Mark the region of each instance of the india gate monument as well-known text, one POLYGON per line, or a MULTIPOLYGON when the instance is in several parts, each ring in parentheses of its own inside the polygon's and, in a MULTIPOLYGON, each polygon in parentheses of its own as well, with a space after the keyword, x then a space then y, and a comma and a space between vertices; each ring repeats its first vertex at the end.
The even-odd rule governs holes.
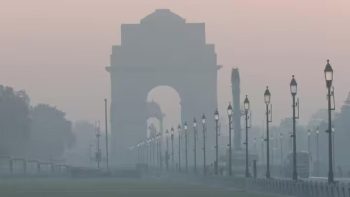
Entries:
MULTIPOLYGON (((154 88, 158 86, 169 86, 176 90, 180 97, 181 115, 181 123, 174 123, 175 135, 177 137, 177 124, 183 125, 187 120, 190 134, 192 130, 192 122, 195 117, 198 123, 198 165, 202 164, 202 129, 201 118, 204 113, 208 119, 206 127, 207 144, 213 144, 215 137, 214 112, 217 107, 217 72, 220 67, 217 62, 214 44, 206 44, 205 23, 187 23, 185 19, 166 9, 159 9, 142 19, 139 24, 121 24, 121 43, 112 47, 112 53, 110 57, 110 64, 107 68, 111 78, 111 136, 112 165, 117 166, 128 166, 136 158, 131 153, 130 148, 141 141, 147 139, 147 120, 150 116, 154 116, 161 121, 163 117, 161 112, 150 112, 150 105, 147 101, 147 95, 154 88)), ((208 165, 213 161, 214 147, 206 147, 208 165)), ((192 148, 189 152, 189 159, 193 153, 192 148)), ((192 165, 191 159, 188 165, 192 165)))

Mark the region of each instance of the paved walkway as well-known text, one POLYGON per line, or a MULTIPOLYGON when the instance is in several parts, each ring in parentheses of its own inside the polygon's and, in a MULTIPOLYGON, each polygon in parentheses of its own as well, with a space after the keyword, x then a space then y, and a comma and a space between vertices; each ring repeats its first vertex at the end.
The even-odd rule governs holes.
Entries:
POLYGON ((205 197, 276 197, 271 195, 252 194, 228 188, 221 188, 218 186, 207 186, 194 183, 183 183, 150 179, 115 179, 111 178, 101 179, 61 179, 37 178, 35 179, 14 179, 0 180, 0 196, 3 197, 125 197, 205 197))

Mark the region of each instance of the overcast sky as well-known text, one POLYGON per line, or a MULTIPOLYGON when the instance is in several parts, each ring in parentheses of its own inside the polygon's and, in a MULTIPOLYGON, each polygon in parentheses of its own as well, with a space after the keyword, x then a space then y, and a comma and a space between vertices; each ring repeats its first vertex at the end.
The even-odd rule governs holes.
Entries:
POLYGON ((189 22, 206 22, 207 42, 215 44, 219 64, 224 66, 219 72, 219 105, 222 115, 231 98, 229 72, 232 67, 239 67, 241 72, 242 92, 250 95, 256 124, 261 124, 264 111, 263 95, 266 84, 270 86, 274 108, 274 124, 278 124, 280 118, 289 116, 291 111, 291 100, 289 90, 290 75, 295 74, 300 87, 301 113, 301 121, 306 122, 312 113, 326 105, 326 93, 323 72, 326 59, 330 59, 335 71, 335 84, 337 107, 341 106, 350 89, 350 0, 255 0, 251 1, 243 0, 29 0, 0 0, 0 83, 20 89, 25 89, 32 99, 33 103, 46 103, 56 106, 67 113, 68 117, 73 120, 87 119, 93 122, 97 119, 103 119, 103 98, 109 95, 109 76, 104 67, 109 65, 109 57, 112 45, 120 44, 120 24, 125 23, 138 23, 144 17, 159 8, 167 8, 185 18, 189 22))

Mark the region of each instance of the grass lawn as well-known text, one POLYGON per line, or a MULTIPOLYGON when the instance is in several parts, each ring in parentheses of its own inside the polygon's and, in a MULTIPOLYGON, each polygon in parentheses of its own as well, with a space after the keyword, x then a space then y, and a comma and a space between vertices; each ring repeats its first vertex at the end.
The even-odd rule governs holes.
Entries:
POLYGON ((249 194, 242 191, 237 191, 230 189, 206 186, 192 183, 180 183, 157 180, 133 179, 64 179, 42 178, 36 178, 34 179, 14 179, 0 180, 0 197, 230 197, 272 197, 271 195, 253 194, 249 194))

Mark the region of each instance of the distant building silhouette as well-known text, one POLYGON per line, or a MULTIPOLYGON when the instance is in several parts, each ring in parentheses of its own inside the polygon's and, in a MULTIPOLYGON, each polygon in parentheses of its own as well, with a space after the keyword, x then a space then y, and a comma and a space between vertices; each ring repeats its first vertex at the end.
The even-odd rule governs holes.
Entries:
MULTIPOLYGON (((181 99, 181 120, 191 122, 195 116, 199 121, 203 112, 211 119, 217 106, 217 74, 218 66, 214 45, 206 43, 204 23, 188 23, 179 16, 166 9, 160 9, 142 19, 140 24, 122 24, 121 29, 121 44, 112 47, 111 64, 107 69, 111 77, 112 102, 111 107, 112 151, 112 157, 114 165, 128 166, 135 158, 127 148, 146 138, 147 127, 146 122, 148 116, 146 99, 148 93, 154 88, 161 85, 170 86, 177 91, 181 99)), ((214 121, 208 121, 207 130, 208 141, 214 139, 214 121)), ((213 148, 208 146, 208 158, 213 152, 213 148)), ((174 127, 178 124, 174 122, 174 127)))

